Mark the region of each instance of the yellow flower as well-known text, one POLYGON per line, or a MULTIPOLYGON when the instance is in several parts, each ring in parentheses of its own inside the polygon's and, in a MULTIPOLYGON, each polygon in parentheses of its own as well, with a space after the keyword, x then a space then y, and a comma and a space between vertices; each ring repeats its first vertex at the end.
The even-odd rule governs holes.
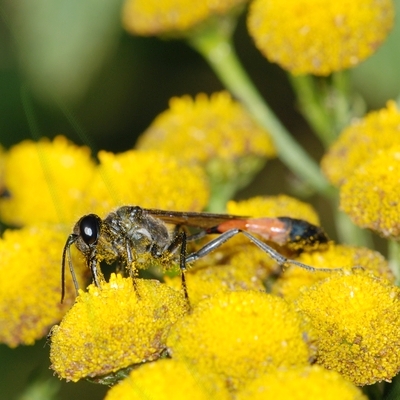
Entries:
POLYGON ((79 147, 69 142, 63 136, 58 136, 52 142, 47 139, 43 139, 36 143, 31 141, 24 141, 13 147, 6 155, 4 171, 4 184, 10 196, 0 198, 0 217, 5 223, 17 226, 47 222, 68 224, 75 220, 79 214, 79 204, 84 201, 86 195, 85 191, 94 174, 95 165, 91 159, 89 149, 85 147, 79 147))
POLYGON ((248 0, 226 0, 222 2, 217 0, 207 1, 201 0, 196 2, 195 7, 192 3, 185 0, 171 0, 167 1, 147 0, 126 0, 124 5, 122 18, 124 27, 129 33, 147 36, 166 34, 181 35, 186 31, 205 21, 213 16, 222 16, 227 13, 234 12, 236 8, 246 3, 248 0))
POLYGON ((207 204, 209 193, 205 174, 200 167, 194 165, 190 166, 180 162, 178 158, 163 154, 159 151, 136 151, 132 150, 117 154, 103 151, 98 154, 100 164, 97 173, 90 186, 90 198, 87 202, 86 213, 94 212, 103 216, 117 206, 128 205, 137 205, 147 208, 156 208, 170 210, 193 211, 201 211, 207 204))
POLYGON ((372 54, 385 39, 393 24, 394 16, 394 6, 391 0, 377 1, 373 0, 343 1, 317 0, 289 0, 284 2, 267 0, 255 0, 251 5, 248 18, 248 29, 258 48, 271 62, 275 62, 294 74, 304 74, 327 75, 356 65, 372 54))
POLYGON ((74 305, 64 318, 59 326, 54 327, 52 331, 50 356, 53 370, 57 373, 59 377, 74 381, 88 377, 93 378, 97 377, 101 378, 133 365, 158 359, 166 349, 165 341, 170 327, 174 322, 185 314, 187 305, 182 293, 176 291, 157 281, 136 279, 134 285, 131 278, 123 278, 118 275, 112 274, 109 282, 103 284, 100 289, 90 284, 87 294, 81 291, 74 305))
MULTIPOLYGON (((35 228, 24 228, 20 230, 7 230, 0 241, 0 341, 12 347, 22 344, 32 344, 46 335, 52 325, 60 320, 75 298, 75 291, 71 279, 67 279, 66 294, 63 304, 60 304, 61 292, 60 272, 61 268, 61 251, 66 239, 66 233, 55 227, 40 227, 35 228)), ((83 278, 83 272, 86 268, 83 263, 74 259, 78 281, 82 286, 83 278)))
POLYGON ((355 224, 361 227, 372 229, 382 236, 388 238, 393 238, 398 239, 400 236, 400 212, 399 208, 400 200, 399 186, 400 182, 400 145, 396 145, 385 151, 379 152, 370 162, 366 162, 353 173, 341 188, 340 195, 340 206, 343 211, 347 213, 355 224))
MULTIPOLYGON (((330 243, 327 249, 320 251, 316 251, 309 253, 305 252, 295 259, 307 265, 319 268, 343 268, 343 273, 348 273, 353 270, 359 274, 367 274, 386 279, 394 284, 395 278, 389 267, 388 263, 380 253, 366 248, 341 245, 330 243)), ((337 274, 343 274, 339 271, 325 272, 310 272, 300 268, 290 268, 282 274, 274 284, 272 289, 273 293, 283 296, 286 300, 290 301, 298 297, 302 291, 306 290, 318 281, 337 276, 337 274)))
MULTIPOLYGON (((196 263, 186 274, 186 279, 190 300, 192 306, 198 303, 199 301, 222 292, 231 291, 246 290, 265 291, 263 280, 267 277, 267 272, 265 268, 261 268, 260 265, 252 261, 253 260, 246 255, 242 258, 246 259, 243 264, 237 265, 207 265, 207 261, 196 263)), ((167 277, 165 279, 167 284, 177 290, 181 289, 181 277, 177 276, 172 279, 167 277)))
POLYGON ((178 321, 172 328, 167 342, 172 358, 183 361, 202 372, 212 371, 228 382, 233 389, 237 389, 251 379, 282 366, 306 365, 308 360, 308 350, 306 344, 303 340, 303 334, 299 317, 284 300, 263 292, 247 291, 221 293, 199 302, 190 315, 178 321))
POLYGON ((371 160, 384 151, 395 145, 400 145, 400 113, 394 101, 389 101, 386 107, 378 111, 371 112, 362 119, 358 120, 345 129, 323 158, 321 163, 324 173, 334 185, 339 186, 346 182, 361 165, 371 160))
POLYGON ((328 369, 337 371, 346 379, 357 385, 366 385, 385 380, 390 381, 400 369, 400 355, 398 351, 400 343, 400 289, 386 282, 360 274, 332 277, 313 286, 300 297, 296 303, 299 310, 308 321, 311 334, 317 338, 316 344, 317 348, 316 362, 328 369))
POLYGON ((208 400, 213 398, 220 400, 227 400, 231 398, 222 381, 205 376, 200 375, 193 367, 181 362, 175 360, 166 359, 151 363, 146 364, 132 371, 129 376, 117 385, 111 388, 104 400, 141 400, 145 399, 170 400, 186 400, 189 398, 192 400, 208 400))
POLYGON ((231 96, 226 92, 215 93, 209 98, 204 94, 198 94, 195 99, 186 96, 171 99, 169 109, 158 116, 140 138, 137 145, 137 149, 156 149, 171 155, 179 154, 180 160, 201 165, 206 171, 210 179, 212 189, 218 193, 222 190, 223 184, 237 188, 243 187, 263 165, 266 158, 275 156, 275 151, 271 139, 266 131, 259 126, 239 103, 232 100, 231 96))
POLYGON ((236 400, 251 400, 255 399, 260 400, 280 399, 301 400, 315 399, 322 400, 367 400, 367 397, 363 395, 362 391, 346 380, 337 372, 324 369, 318 366, 311 366, 311 367, 287 369, 278 370, 261 376, 249 384, 243 391, 238 393, 236 400))
POLYGON ((194 100, 190 96, 175 97, 170 100, 170 108, 158 116, 140 138, 137 147, 141 149, 158 149, 172 155, 179 153, 179 157, 191 161, 204 163, 212 161, 215 157, 225 160, 236 160, 251 154, 261 157, 269 157, 276 156, 272 141, 267 132, 258 125, 247 112, 240 103, 233 100, 228 92, 216 92, 209 97, 205 94, 199 93, 194 100))

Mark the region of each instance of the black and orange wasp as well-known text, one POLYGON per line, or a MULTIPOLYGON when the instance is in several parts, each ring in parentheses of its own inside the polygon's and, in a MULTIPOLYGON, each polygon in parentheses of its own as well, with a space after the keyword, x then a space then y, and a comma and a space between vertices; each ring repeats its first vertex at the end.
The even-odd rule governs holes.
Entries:
POLYGON ((138 206, 122 206, 102 219, 96 214, 85 215, 76 223, 64 247, 62 257, 62 302, 65 295, 65 272, 67 260, 77 293, 78 285, 71 259, 70 247, 74 243, 80 252, 84 255, 95 285, 100 288, 100 276, 99 263, 103 260, 107 262, 121 261, 134 277, 132 265, 144 255, 148 255, 161 263, 175 259, 179 261, 184 296, 188 299, 185 275, 187 265, 207 255, 235 236, 241 233, 279 264, 282 268, 290 265, 294 265, 310 271, 332 271, 332 269, 316 268, 285 257, 256 236, 281 245, 299 243, 304 247, 316 248, 319 244, 326 244, 329 240, 323 229, 306 221, 288 217, 266 218, 254 218, 225 214, 218 214, 202 212, 184 212, 142 208, 138 206), (220 234, 198 250, 187 256, 187 243, 204 237, 210 234, 220 234), (197 232, 192 234, 187 232, 184 227, 198 228, 197 232), (175 225, 175 230, 168 229, 167 224, 175 225))

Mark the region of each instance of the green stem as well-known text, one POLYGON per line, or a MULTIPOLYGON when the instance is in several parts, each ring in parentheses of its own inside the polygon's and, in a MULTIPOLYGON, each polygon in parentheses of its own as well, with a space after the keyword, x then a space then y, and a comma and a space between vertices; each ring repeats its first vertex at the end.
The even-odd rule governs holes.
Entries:
POLYGON ((400 283, 400 243, 394 240, 389 240, 388 245, 388 253, 389 265, 396 278, 396 283, 399 287, 400 283))
POLYGON ((327 148, 329 147, 339 134, 349 122, 351 118, 351 107, 349 101, 349 75, 347 70, 333 73, 329 78, 318 78, 310 75, 294 76, 289 73, 289 78, 296 93, 299 104, 303 114, 316 134, 327 148))
POLYGON ((303 115, 306 119, 314 131, 327 148, 335 138, 334 131, 329 113, 327 111, 326 107, 323 107, 323 103, 320 92, 316 86, 315 78, 310 75, 295 76, 289 73, 288 76, 296 93, 298 103, 303 115))
POLYGON ((228 30, 220 29, 214 25, 208 29, 204 29, 195 33, 189 38, 189 42, 208 62, 223 83, 248 109, 253 116, 270 134, 274 142, 281 160, 291 171, 304 180, 317 191, 328 193, 331 187, 320 171, 318 164, 314 161, 294 139, 265 103, 263 99, 255 88, 239 61, 232 44, 228 30))

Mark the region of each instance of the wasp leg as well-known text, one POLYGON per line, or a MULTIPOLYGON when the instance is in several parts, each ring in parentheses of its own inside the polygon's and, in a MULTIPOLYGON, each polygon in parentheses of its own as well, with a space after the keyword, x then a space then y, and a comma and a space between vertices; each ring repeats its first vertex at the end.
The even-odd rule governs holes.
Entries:
POLYGON ((187 237, 186 232, 182 231, 178 232, 166 250, 161 254, 173 254, 180 246, 180 251, 179 264, 181 273, 181 277, 182 287, 184 294, 184 296, 190 307, 190 304, 185 275, 186 271, 186 259, 187 241, 187 237))
POLYGON ((219 247, 233 237, 240 233, 244 235, 259 248, 266 253, 283 268, 284 268, 290 265, 294 265, 310 271, 319 271, 330 272, 336 270, 342 270, 342 268, 336 268, 332 269, 326 268, 316 268, 285 257, 268 245, 248 232, 236 228, 226 231, 216 238, 205 244, 202 248, 186 257, 186 264, 197 260, 207 255, 219 247))

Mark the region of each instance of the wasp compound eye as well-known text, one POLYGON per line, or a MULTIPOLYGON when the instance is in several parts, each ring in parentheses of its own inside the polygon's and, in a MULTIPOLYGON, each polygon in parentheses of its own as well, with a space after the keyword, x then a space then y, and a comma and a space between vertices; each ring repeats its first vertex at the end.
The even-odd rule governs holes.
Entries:
POLYGON ((83 217, 82 218, 79 223, 80 235, 84 242, 88 245, 92 245, 96 243, 99 237, 100 233, 100 228, 101 220, 96 214, 90 214, 83 217))

